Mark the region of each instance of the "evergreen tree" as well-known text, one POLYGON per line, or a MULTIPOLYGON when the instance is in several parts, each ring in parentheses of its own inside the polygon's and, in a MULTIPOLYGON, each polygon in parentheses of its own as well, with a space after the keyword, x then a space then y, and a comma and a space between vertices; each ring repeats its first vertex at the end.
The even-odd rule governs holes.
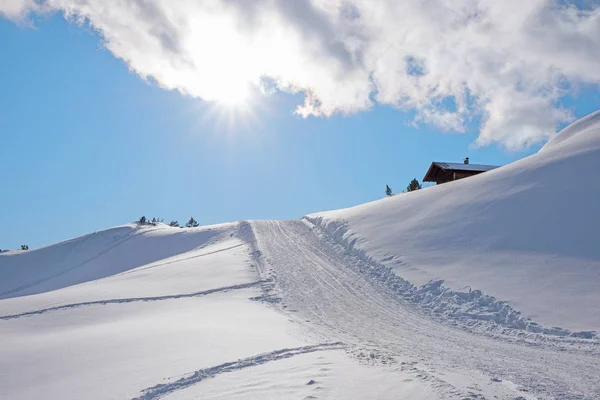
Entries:
POLYGON ((174 220, 170 222, 169 225, 169 226, 174 227, 179 227, 179 224, 177 220, 174 220))
POLYGON ((145 225, 147 221, 145 216, 142 216, 138 221, 139 224, 144 225, 145 225))
POLYGON ((188 222, 187 222, 185 226, 189 228, 190 227, 198 227, 199 225, 199 224, 192 216, 188 222))
POLYGON ((392 196, 393 192, 392 194, 392 190, 387 184, 386 186, 386 190, 385 192, 387 196, 392 196))
POLYGON ((21 245, 21 250, 27 250, 29 249, 28 245, 24 244, 26 245, 21 245))
POLYGON ((418 190, 422 188, 422 186, 416 178, 414 178, 410 183, 407 188, 406 191, 408 192, 418 190))

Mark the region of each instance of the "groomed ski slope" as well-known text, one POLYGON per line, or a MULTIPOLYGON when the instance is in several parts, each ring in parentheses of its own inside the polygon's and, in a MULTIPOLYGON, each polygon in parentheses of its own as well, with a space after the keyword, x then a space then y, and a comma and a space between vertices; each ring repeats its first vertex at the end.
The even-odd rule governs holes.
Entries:
POLYGON ((600 399, 599 251, 594 230, 599 218, 596 205, 600 189, 594 177, 600 158, 600 114, 594 114, 567 129, 534 156, 483 175, 349 209, 311 215, 296 221, 250 221, 188 229, 154 226, 124 225, 36 250, 0 253, 0 394, 9 399, 258 399, 600 399))
MULTIPOLYGON (((506 328, 492 334, 474 334, 468 323, 438 315, 425 316, 420 307, 420 299, 408 286, 388 275, 385 268, 364 260, 360 255, 347 249, 306 221, 261 221, 251 223, 256 236, 262 275, 273 277, 277 285, 266 294, 269 301, 280 301, 280 306, 293 319, 319 333, 327 340, 342 341, 349 353, 359 360, 377 365, 394 365, 398 363, 412 374, 413 378, 425 381, 443 394, 442 398, 476 398, 478 394, 488 398, 517 398, 525 392, 544 398, 581 398, 586 395, 600 397, 600 341, 539 335, 528 335, 506 328), (469 388, 479 387, 470 394, 469 388)), ((439 307, 444 307, 440 298, 439 307)))

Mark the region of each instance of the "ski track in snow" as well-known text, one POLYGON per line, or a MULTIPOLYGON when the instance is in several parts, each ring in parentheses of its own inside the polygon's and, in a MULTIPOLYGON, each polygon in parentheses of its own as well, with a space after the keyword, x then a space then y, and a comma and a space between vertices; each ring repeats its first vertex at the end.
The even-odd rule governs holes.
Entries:
MULTIPOLYGON (((422 312, 439 319, 444 319, 454 322, 460 322, 461 326, 469 330, 492 333, 498 331, 504 335, 509 335, 533 338, 537 336, 546 340, 551 339, 547 335, 561 337, 592 339, 598 335, 595 331, 572 331, 558 327, 547 328, 541 326, 514 309, 509 303, 488 295, 479 290, 457 291, 445 287, 442 279, 433 280, 421 286, 417 287, 400 277, 390 268, 375 260, 363 251, 355 248, 355 240, 349 241, 344 238, 346 228, 343 223, 326 223, 320 218, 303 217, 305 221, 314 225, 332 239, 336 244, 341 246, 370 266, 367 273, 371 275, 389 290, 409 301, 422 312)), ((396 256, 389 256, 382 261, 393 260, 397 263, 401 263, 396 256)))
POLYGON ((191 293, 148 297, 126 298, 102 300, 69 304, 11 315, 0 316, 0 320, 8 320, 42 314, 49 312, 59 311, 68 309, 92 306, 114 304, 137 302, 143 302, 160 301, 204 296, 215 293, 231 291, 231 290, 242 289, 253 287, 263 284, 263 281, 256 281, 247 283, 212 289, 191 293))
MULTIPOLYGON (((444 381, 444 371, 464 371, 466 376, 485 375, 487 382, 505 382, 502 389, 507 398, 600 399, 600 356, 598 340, 525 333, 520 335, 503 334, 503 330, 491 333, 472 329, 464 321, 447 317, 441 318, 425 314, 412 297, 404 298, 375 267, 350 249, 341 245, 307 221, 255 221, 240 224, 240 232, 249 242, 256 240, 255 256, 262 279, 274 279, 269 285, 263 285, 265 300, 276 305, 290 317, 329 341, 340 341, 347 345, 349 353, 359 359, 372 363, 388 364, 394 362, 395 358, 407 359, 419 367, 422 379, 444 381)), ((477 389, 460 390, 450 383, 437 386, 445 398, 485 398, 477 389)))
POLYGON ((246 246, 252 257, 259 279, 252 282, 184 294, 101 300, 68 304, 15 314, 0 316, 0 320, 8 320, 81 307, 136 302, 150 302, 204 296, 209 294, 260 286, 262 294, 251 299, 267 303, 303 327, 317 345, 274 351, 196 371, 169 383, 161 383, 143 390, 136 399, 157 399, 223 373, 239 370, 305 353, 343 348, 348 355, 362 363, 377 366, 387 366, 412 375, 415 380, 424 381, 444 399, 484 399, 492 393, 495 399, 600 399, 600 341, 594 338, 567 337, 568 332, 550 330, 548 335, 514 328, 520 317, 519 313, 474 290, 475 296, 465 298, 444 290, 437 281, 418 289, 319 225, 318 221, 304 220, 291 221, 256 221, 239 223, 237 235, 243 243, 214 251, 161 262, 123 273, 130 273, 246 246), (480 308, 470 307, 471 315, 464 318, 461 301, 484 305, 480 308), (490 310, 499 312, 500 317, 490 314, 490 310))
POLYGON ((283 349, 261 354, 231 362, 224 363, 213 367, 198 370, 187 376, 170 383, 160 384, 144 390, 139 397, 134 398, 134 400, 151 400, 158 399, 175 391, 183 389, 209 378, 213 378, 218 375, 224 373, 231 372, 271 362, 288 358, 301 354, 305 354, 320 351, 339 349, 342 348, 342 344, 338 342, 336 343, 327 343, 288 349, 283 349))

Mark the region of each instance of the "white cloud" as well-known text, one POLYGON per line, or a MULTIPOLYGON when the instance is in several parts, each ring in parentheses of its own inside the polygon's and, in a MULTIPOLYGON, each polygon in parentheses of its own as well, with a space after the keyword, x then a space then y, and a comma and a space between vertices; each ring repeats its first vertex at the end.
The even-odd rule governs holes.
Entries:
POLYGON ((33 11, 39 11, 40 9, 39 5, 33 0, 0 0, 0 16, 5 16, 6 18, 21 22, 24 21, 27 16, 27 14, 33 11))
POLYGON ((571 120, 571 114, 556 104, 575 85, 600 83, 600 3, 588 2, 585 10, 550 0, 296 0, 48 0, 44 1, 0 0, 0 13, 14 20, 23 20, 28 13, 46 9, 61 10, 68 18, 88 22, 104 35, 106 47, 142 77, 151 77, 163 86, 211 101, 241 96, 252 85, 258 85, 265 77, 282 91, 306 93, 306 100, 296 111, 302 116, 357 112, 372 107, 374 102, 417 112, 416 120, 435 125, 444 130, 463 132, 466 123, 481 115, 482 121, 478 144, 500 143, 508 148, 515 149, 551 137, 559 123, 571 120))

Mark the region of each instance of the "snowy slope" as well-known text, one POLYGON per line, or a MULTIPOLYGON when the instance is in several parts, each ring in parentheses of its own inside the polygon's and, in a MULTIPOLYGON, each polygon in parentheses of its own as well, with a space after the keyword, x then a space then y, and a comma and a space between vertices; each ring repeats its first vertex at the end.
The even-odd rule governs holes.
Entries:
POLYGON ((285 317, 250 299, 261 294, 261 282, 251 264, 250 245, 238 237, 238 223, 219 226, 185 229, 128 226, 115 228, 30 252, 15 252, 0 259, 0 271, 3 288, 13 294, 12 298, 0 300, 0 397, 14 399, 58 399, 75 398, 98 399, 156 398, 165 391, 152 389, 170 377, 179 378, 197 369, 209 368, 243 358, 248 358, 282 349, 295 349, 300 354, 321 351, 319 345, 294 334, 285 317), (40 284, 20 290, 26 283, 35 282, 38 275, 44 277, 44 285, 57 289, 24 297, 18 294, 41 290, 40 284), (25 269, 17 277, 14 272, 17 267, 25 269))
MULTIPOLYGON (((491 335, 478 333, 455 321, 432 318, 416 308, 404 285, 381 269, 306 221, 253 221, 189 230, 188 234, 217 229, 218 233, 192 250, 99 279, 32 295, 0 299, 0 392, 12 399, 54 399, 75 398, 98 399, 294 398, 313 399, 482 399, 595 398, 600 392, 600 340, 495 332, 491 335)), ((144 227, 137 230, 134 250, 142 251, 156 245, 144 227)), ((10 262, 25 254, 2 259, 0 271, 6 272, 10 262)), ((50 255, 61 244, 45 248, 50 255)))
POLYGON ((593 115, 565 130, 536 155, 482 175, 348 209, 311 215, 296 221, 247 221, 189 229, 129 224, 35 250, 0 253, 0 397, 12 399, 348 399, 353 400, 600 399, 600 341, 599 284, 598 213, 596 207, 599 189, 594 175, 600 159, 600 114, 593 115))
MULTIPOLYGON (((600 398, 600 340, 529 333, 484 320, 484 325, 497 325, 497 329, 490 331, 481 330, 481 326, 442 315, 445 300, 431 296, 433 291, 415 291, 388 269, 363 257, 306 221, 258 221, 251 224, 260 255, 257 259, 262 275, 273 277, 276 284, 266 290, 266 297, 275 303, 295 321, 322 335, 326 341, 340 341, 356 361, 384 369, 391 368, 402 377, 425 384, 440 399, 530 399, 567 399, 600 398), (421 307, 421 299, 431 299, 428 305, 438 305, 431 314, 421 307)), ((486 312, 480 312, 479 317, 486 317, 486 312)))
POLYGON ((28 251, 11 251, 0 254, 0 265, 2 277, 0 281, 0 299, 5 298, 40 293, 106 277, 143 265, 191 250, 202 245, 229 228, 228 224, 183 230, 162 224, 154 226, 139 226, 135 224, 129 224, 93 233, 47 247, 28 251))
POLYGON ((374 260, 392 268, 398 275, 414 284, 422 285, 433 279, 443 280, 445 287, 464 292, 471 288, 505 301, 535 321, 549 327, 558 326, 572 330, 600 330, 600 289, 600 213, 598 206, 600 195, 600 111, 577 122, 560 133, 538 153, 509 165, 474 177, 388 198, 348 209, 315 214, 307 217, 342 242, 362 251, 374 260))
MULTIPOLYGON (((375 383, 403 376, 392 369, 373 369, 355 362, 345 351, 341 343, 310 333, 283 313, 261 301, 272 281, 259 273, 255 260, 256 250, 248 222, 214 226, 186 229, 130 225, 114 228, 29 252, 14 251, 0 255, 0 280, 7 295, 0 303, 0 397, 14 399, 55 399, 78 398, 95 399, 218 398, 230 393, 224 398, 288 398, 299 395, 350 393, 358 398, 365 398, 375 383), (207 386, 197 384, 206 380, 215 380, 207 386), (344 384, 353 379, 354 390, 344 384)), ((401 394, 419 393, 419 399, 436 399, 435 391, 420 382, 406 384, 401 394)), ((397 399, 398 389, 391 384, 380 389, 382 399, 397 399)))

